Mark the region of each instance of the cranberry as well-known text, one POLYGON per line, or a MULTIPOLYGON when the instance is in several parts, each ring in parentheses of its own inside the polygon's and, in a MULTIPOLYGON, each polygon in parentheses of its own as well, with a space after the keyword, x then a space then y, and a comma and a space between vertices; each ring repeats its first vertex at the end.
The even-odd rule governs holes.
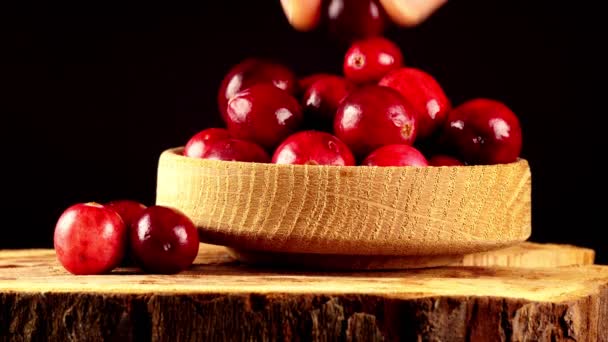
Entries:
POLYGON ((125 253, 127 233, 125 224, 118 214, 111 208, 95 203, 82 203, 73 205, 64 211, 57 222, 54 233, 54 247, 59 261, 67 271, 77 275, 86 275, 107 273, 119 265, 125 253))
POLYGON ((331 74, 325 73, 316 73, 304 77, 299 79, 298 80, 298 87, 301 93, 303 93, 314 83, 320 79, 327 77, 336 76, 331 74))
MULTIPOLYGON (((104 204, 108 207, 117 212, 122 219, 125 224, 128 237, 128 232, 131 228, 132 224, 140 217, 143 212, 147 207, 139 202, 131 200, 117 200, 104 204)), ((119 266, 123 266, 127 267, 134 266, 135 263, 133 259, 132 254, 130 250, 129 244, 127 242, 124 256, 122 261, 119 266)))
POLYGON ((278 164, 300 164, 323 165, 351 166, 355 165, 355 159, 348 147, 336 137, 328 133, 310 130, 299 132, 286 139, 276 150, 273 157, 272 162, 278 164))
POLYGON ((218 96, 218 104, 222 117, 226 122, 226 109, 228 101, 239 92, 259 83, 266 83, 271 84, 292 94, 296 92, 297 83, 295 74, 288 68, 281 64, 263 59, 249 58, 234 66, 228 73, 223 80, 220 86, 218 96))
POLYGON ((305 119, 314 127, 324 129, 332 127, 336 111, 340 103, 348 94, 352 90, 353 86, 342 77, 334 76, 327 76, 316 80, 307 90, 303 97, 303 102, 305 119))
POLYGON ((197 230, 192 221, 180 211, 172 208, 160 206, 151 206, 145 210, 130 232, 130 243, 135 259, 144 271, 152 273, 173 274, 186 269, 192 264, 198 253, 199 243, 197 230))
POLYGON ((364 83, 377 82, 389 72, 402 66, 403 64, 403 57, 400 48, 392 42, 382 37, 375 37, 354 42, 346 53, 344 58, 343 69, 345 76, 350 80, 356 83, 364 83))
POLYGON ((186 145, 183 154, 189 157, 201 158, 206 152, 210 144, 216 141, 222 140, 230 138, 230 134, 226 129, 220 128, 209 128, 203 130, 192 136, 186 145))
POLYGON ((417 166, 419 167, 428 166, 428 161, 420 151, 411 146, 399 144, 393 144, 391 145, 383 146, 376 150, 366 157, 362 164, 368 166, 417 166))
POLYGON ((410 102, 418 114, 417 119, 417 135, 418 139, 422 139, 430 137, 436 130, 442 126, 451 107, 450 101, 437 81, 430 75, 421 70, 413 68, 403 68, 391 72, 379 81, 379 85, 391 87, 399 92, 409 102, 410 102))
POLYGON ((515 162, 520 155, 522 144, 522 133, 518 118, 507 106, 500 102, 488 99, 475 99, 466 102, 452 110, 448 115, 443 135, 444 142, 453 147, 467 164, 496 164, 515 162))
POLYGON ((257 84, 237 94, 229 101, 227 110, 228 114, 227 119, 228 130, 233 137, 248 140, 256 143, 267 149, 273 149, 283 140, 298 129, 303 119, 300 105, 295 98, 285 91, 268 84, 257 84))
POLYGON ((201 158, 208 159, 230 161, 255 162, 262 163, 266 163, 270 161, 270 158, 266 151, 258 145, 248 141, 237 139, 227 139, 223 140, 217 141, 208 146, 206 153, 201 158))
POLYGON ((415 113, 410 104, 404 100, 400 94, 391 88, 374 85, 368 85, 352 91, 341 103, 337 111, 334 123, 334 131, 337 137, 346 143, 357 157, 364 157, 372 151, 384 145, 397 144, 411 145, 414 141, 416 136, 415 113))
POLYGON ((453 157, 446 155, 433 155, 429 160, 429 165, 436 166, 460 166, 464 165, 461 161, 453 157))
POLYGON ((378 2, 378 0, 325 0, 322 9, 322 20, 329 34, 341 41, 348 42, 358 39, 381 35, 388 25, 389 21, 384 9, 378 2))

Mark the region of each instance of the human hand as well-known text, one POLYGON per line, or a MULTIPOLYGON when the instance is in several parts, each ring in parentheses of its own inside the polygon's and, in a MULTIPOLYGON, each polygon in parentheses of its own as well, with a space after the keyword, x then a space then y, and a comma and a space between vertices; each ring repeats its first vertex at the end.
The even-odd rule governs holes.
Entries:
MULTIPOLYGON (((436 10, 444 4, 448 0, 379 0, 386 12, 393 22, 403 26, 413 26, 422 22, 436 10)), ((288 19, 292 26, 297 29, 303 31, 310 30, 316 26, 319 20, 322 0, 281 0, 281 4, 288 19)))

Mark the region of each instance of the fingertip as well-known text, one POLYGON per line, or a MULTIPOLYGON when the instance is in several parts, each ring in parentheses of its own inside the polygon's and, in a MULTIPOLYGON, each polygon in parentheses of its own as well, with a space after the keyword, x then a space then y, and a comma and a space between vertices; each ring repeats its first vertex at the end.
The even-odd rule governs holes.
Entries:
POLYGON ((289 22, 294 28, 300 31, 308 31, 314 28, 317 24, 319 20, 321 8, 321 0, 281 0, 281 4, 289 22))
POLYGON ((440 7, 445 4, 448 0, 380 0, 387 13, 396 24, 403 26, 414 26, 419 24, 425 20, 440 7))

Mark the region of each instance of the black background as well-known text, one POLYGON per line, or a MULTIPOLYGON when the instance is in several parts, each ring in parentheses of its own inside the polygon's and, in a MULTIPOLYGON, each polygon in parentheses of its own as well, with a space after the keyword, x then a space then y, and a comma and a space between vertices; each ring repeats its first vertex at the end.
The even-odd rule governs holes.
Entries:
MULTIPOLYGON (((165 149, 184 144, 190 136, 202 128, 220 124, 216 106, 217 87, 228 68, 248 56, 265 56, 285 61, 300 75, 319 71, 340 72, 343 49, 325 37, 324 32, 300 33, 290 29, 277 1, 200 1, 196 3, 78 2, 2 9, 0 58, 0 122, 2 141, 2 231, 0 248, 52 246, 53 225, 65 207, 77 202, 132 198, 151 204, 154 200, 156 169, 159 153, 165 149)), ((576 244, 596 248, 600 263, 608 263, 608 244, 603 236, 606 229, 605 170, 606 104, 604 36, 601 18, 593 18, 598 11, 550 1, 451 1, 420 27, 406 29, 392 29, 386 34, 402 47, 407 64, 424 69, 437 78, 455 104, 474 97, 491 97, 505 102, 519 115, 524 131, 524 157, 530 161, 533 177, 533 240, 576 244)))

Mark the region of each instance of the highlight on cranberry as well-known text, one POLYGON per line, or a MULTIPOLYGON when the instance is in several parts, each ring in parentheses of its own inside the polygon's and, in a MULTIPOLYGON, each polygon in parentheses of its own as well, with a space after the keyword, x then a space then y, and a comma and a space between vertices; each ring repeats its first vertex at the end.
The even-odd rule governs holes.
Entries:
POLYGON ((389 72, 403 66, 403 56, 401 51, 397 45, 386 38, 378 37, 374 37, 355 42, 348 50, 345 55, 343 66, 343 71, 347 79, 357 84, 377 82, 389 72))
POLYGON ((271 162, 278 164, 297 164, 320 165, 355 166, 355 159, 348 146, 337 138, 329 133, 311 130, 299 132, 287 138, 276 150, 271 162))
POLYGON ((92 275, 108 273, 120 264, 124 256, 127 240, 127 228, 120 216, 112 208, 96 203, 80 203, 71 206, 64 211, 57 221, 54 233, 54 246, 57 258, 64 268, 71 273, 77 275, 92 275))
POLYGON ((516 162, 521 155, 522 133, 518 118, 504 103, 490 99, 474 99, 454 105, 435 76, 416 66, 404 66, 404 54, 394 42, 380 36, 385 26, 385 15, 377 0, 328 0, 323 2, 322 21, 331 31, 348 39, 351 44, 341 61, 342 75, 321 70, 296 77, 288 66, 256 58, 246 59, 229 70, 223 80, 219 90, 218 104, 227 128, 208 128, 191 137, 184 150, 184 156, 215 160, 266 163, 347 166, 356 165, 410 167, 454 167, 483 164, 488 165, 516 162))
POLYGON ((208 151, 210 145, 217 141, 228 139, 231 137, 229 133, 226 129, 220 128, 209 128, 201 131, 194 135, 190 139, 187 143, 183 152, 185 156, 199 158, 204 158, 208 151))
POLYGON ((198 253, 199 245, 198 233, 194 224, 187 216, 177 209, 161 206, 149 206, 135 223, 129 237, 130 245, 135 261, 145 271, 149 273, 174 274, 182 271, 191 266, 198 253))
POLYGON ((226 120, 227 113, 226 109, 228 101, 239 92, 248 88, 255 84, 264 83, 269 84, 286 91, 291 94, 295 93, 297 89, 297 82, 295 74, 287 67, 279 63, 263 59, 255 58, 249 58, 234 66, 226 75, 222 81, 218 93, 218 104, 221 116, 226 120))
POLYGON ((346 143, 357 157, 363 157, 379 147, 392 144, 398 144, 413 145, 416 135, 416 114, 410 103, 405 101, 399 93, 391 88, 374 85, 369 85, 357 89, 350 93, 342 102, 337 111, 334 123, 334 131, 337 137, 346 143))

